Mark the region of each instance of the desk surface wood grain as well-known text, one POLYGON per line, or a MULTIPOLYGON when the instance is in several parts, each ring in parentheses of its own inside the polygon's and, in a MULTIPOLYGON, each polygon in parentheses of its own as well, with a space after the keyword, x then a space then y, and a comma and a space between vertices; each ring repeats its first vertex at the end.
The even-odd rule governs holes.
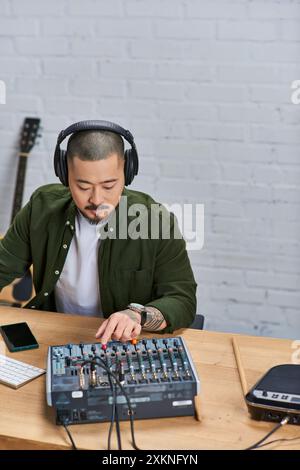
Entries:
MULTIPOLYGON (((192 417, 166 418, 135 421, 135 430, 137 445, 142 449, 152 450, 159 449, 242 449, 261 439, 275 424, 255 421, 250 418, 244 399, 232 345, 232 334, 185 329, 176 331, 176 335, 182 335, 186 341, 199 374, 201 385, 202 422, 198 421, 192 417)), ((64 428, 55 424, 55 410, 46 405, 45 375, 16 390, 0 385, 0 449, 70 449, 70 443, 64 428)), ((24 321, 28 323, 40 345, 39 349, 10 354, 0 337, 0 353, 45 369, 48 345, 85 342, 93 342, 95 333, 100 323, 100 319, 4 307, 0 307, 0 325, 24 321)), ((245 372, 247 384, 249 388, 272 366, 284 363, 291 363, 294 350, 290 340, 234 335, 238 343, 245 372)), ((74 425, 70 428, 77 447, 83 449, 106 449, 109 423, 98 423, 85 425, 74 425)), ((299 437, 299 440, 271 444, 268 449, 300 449, 300 426, 287 425, 274 434, 274 439, 299 437)), ((131 449, 130 427, 128 422, 121 422, 123 449, 131 449)), ((112 448, 116 448, 115 436, 112 448)))

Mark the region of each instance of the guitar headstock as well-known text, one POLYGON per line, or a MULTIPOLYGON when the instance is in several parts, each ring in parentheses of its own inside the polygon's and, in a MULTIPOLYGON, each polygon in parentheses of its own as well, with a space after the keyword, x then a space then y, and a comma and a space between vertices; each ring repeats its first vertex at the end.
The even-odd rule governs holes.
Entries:
POLYGON ((23 153, 29 153, 34 146, 37 138, 38 132, 40 125, 40 119, 38 118, 25 118, 23 126, 21 135, 20 148, 20 152, 23 153))

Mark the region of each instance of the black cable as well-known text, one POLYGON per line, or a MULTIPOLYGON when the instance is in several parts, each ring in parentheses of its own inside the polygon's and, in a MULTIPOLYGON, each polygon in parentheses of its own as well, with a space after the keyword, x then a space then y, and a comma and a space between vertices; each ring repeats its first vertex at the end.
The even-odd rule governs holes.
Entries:
POLYGON ((118 408, 117 399, 115 402, 115 417, 116 429, 118 444, 118 450, 122 450, 121 436, 120 425, 118 412, 118 408))
MULTIPOLYGON (((108 378, 110 387, 112 394, 112 411, 111 415, 110 424, 108 435, 108 439, 107 446, 108 450, 111 450, 111 437, 115 420, 115 404, 116 396, 114 387, 111 378, 110 374, 108 374, 108 378)), ((93 360, 89 361, 90 360, 80 360, 76 362, 78 366, 79 364, 81 369, 82 372, 82 370, 86 364, 91 364, 91 368, 95 365, 93 360)), ((98 356, 94 355, 94 358, 99 358, 100 360, 102 359, 98 356)))
POLYGON ((289 416, 285 416, 268 434, 256 443, 245 449, 243 450, 252 450, 260 447, 260 443, 261 444, 269 437, 273 434, 280 428, 285 425, 289 422, 290 418, 289 416))
MULTIPOLYGON (((125 397, 127 403, 130 420, 130 424, 132 440, 132 445, 135 450, 140 450, 137 445, 135 440, 134 427, 134 420, 133 411, 131 407, 130 400, 127 393, 117 377, 109 368, 105 363, 100 357, 95 355, 93 360, 88 360, 84 361, 81 365, 81 369, 87 364, 94 364, 98 359, 100 362, 100 366, 107 372, 113 397, 112 408, 111 422, 108 437, 108 451, 110 448, 111 436, 115 419, 116 417, 116 429, 117 433, 118 445, 119 450, 122 450, 121 442, 121 438, 118 414, 117 413, 117 403, 116 390, 113 384, 112 385, 111 377, 113 377, 125 397)), ((70 432, 67 426, 66 420, 63 425, 67 433, 72 444, 73 450, 77 450, 77 448, 70 432)), ((82 362, 81 360, 76 362, 82 362)))
MULTIPOLYGON (((112 410, 111 414, 110 425, 108 434, 107 449, 111 451, 111 437, 115 420, 115 413, 116 409, 115 405, 116 401, 116 391, 111 379, 111 377, 108 373, 108 378, 110 387, 112 394, 112 410)), ((94 367, 95 365, 92 359, 92 361, 86 361, 80 360, 82 361, 78 361, 82 364, 80 366, 82 370, 87 363, 91 363, 91 370, 93 365, 94 367)), ((97 358, 99 356, 94 355, 94 358, 97 358)))
MULTIPOLYGON (((108 370, 108 373, 112 375, 122 392, 126 400, 128 408, 128 413, 130 418, 130 422, 132 441, 132 445, 135 450, 140 450, 137 445, 135 440, 134 425, 134 413, 130 403, 130 400, 127 393, 119 380, 115 375, 115 374, 108 370)), ((104 362, 98 356, 96 357, 100 359, 100 361, 104 362)))
POLYGON ((108 441, 107 446, 108 450, 111 450, 111 437, 115 420, 115 411, 116 393, 115 388, 112 383, 111 378, 112 377, 108 376, 109 381, 111 390, 112 390, 112 409, 110 426, 108 436, 108 441))
POLYGON ((64 420, 63 425, 67 433, 72 445, 72 449, 74 450, 78 450, 76 446, 72 436, 68 428, 66 420, 65 422, 64 420))
MULTIPOLYGON (((118 450, 122 450, 121 435, 120 429, 120 425, 118 413, 117 393, 117 389, 115 385, 115 383, 113 388, 114 392, 114 415, 115 419, 114 419, 116 426, 116 430, 118 446, 118 450)), ((116 371, 115 371, 117 374, 117 363, 116 366, 116 371)), ((120 363, 119 365, 119 370, 120 368, 120 363)))
POLYGON ((265 447, 269 445, 277 442, 281 442, 292 441, 298 440, 300 439, 300 435, 299 437, 291 438, 281 438, 270 441, 264 444, 259 445, 257 448, 260 448, 265 447))
MULTIPOLYGON (((108 378, 110 386, 112 393, 112 411, 111 415, 110 426, 108 436, 108 442, 107 444, 108 450, 111 450, 111 437, 115 420, 115 409, 116 393, 110 376, 108 373, 108 378)), ((88 362, 92 365, 90 366, 94 365, 94 361, 86 361, 80 360, 82 361, 77 361, 78 366, 80 363, 81 371, 88 362)), ((72 438, 70 432, 67 430, 68 433, 70 437, 71 440, 72 438)), ((94 356, 95 358, 99 356, 94 356)))
MULTIPOLYGON (((123 386, 115 374, 108 368, 103 360, 98 356, 94 356, 95 360, 100 360, 100 362, 102 366, 107 372, 109 374, 113 377, 116 382, 121 390, 126 400, 128 408, 128 413, 130 418, 130 422, 132 441, 132 445, 135 450, 140 450, 137 445, 135 440, 134 427, 134 413, 132 409, 128 395, 123 386)), ((86 361, 86 363, 90 362, 92 361, 86 361)))
MULTIPOLYGON (((120 450, 122 450, 121 435, 120 428, 120 424, 118 410, 118 403, 116 400, 116 428, 118 441, 120 450)), ((120 359, 116 368, 116 375, 118 372, 119 376, 119 380, 121 380, 121 375, 122 367, 120 359)), ((116 391, 117 393, 117 390, 116 391)))
POLYGON ((129 411, 128 411, 130 419, 131 434, 132 440, 132 445, 135 450, 140 450, 137 445, 135 440, 134 427, 134 413, 132 409, 128 395, 123 386, 120 382, 118 378, 107 366, 100 356, 95 355, 93 359, 91 360, 86 360, 82 363, 81 367, 83 367, 87 364, 93 364, 97 361, 100 361, 100 367, 101 365, 104 370, 106 370, 107 374, 113 378, 121 390, 126 400, 128 408, 129 411))

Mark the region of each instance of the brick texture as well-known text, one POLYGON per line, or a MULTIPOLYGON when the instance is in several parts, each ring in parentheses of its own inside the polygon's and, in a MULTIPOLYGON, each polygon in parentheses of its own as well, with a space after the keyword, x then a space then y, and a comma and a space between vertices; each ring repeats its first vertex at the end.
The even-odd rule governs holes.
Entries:
POLYGON ((300 78, 300 1, 293 0, 116 0, 109 2, 102 0, 53 0, 47 3, 36 0, 2 0, 0 8, 0 79, 6 83, 6 104, 0 104, 0 231, 5 232, 9 223, 16 172, 18 132, 25 116, 41 116, 44 127, 39 144, 29 157, 24 203, 37 186, 56 181, 52 166, 53 152, 58 131, 75 121, 95 118, 113 120, 133 131, 140 157, 140 174, 131 187, 151 193, 156 200, 167 203, 203 203, 205 207, 205 241, 203 250, 189 252, 198 285, 198 312, 205 315, 207 329, 296 338, 300 337, 300 155, 300 106, 291 102, 291 82, 300 78))

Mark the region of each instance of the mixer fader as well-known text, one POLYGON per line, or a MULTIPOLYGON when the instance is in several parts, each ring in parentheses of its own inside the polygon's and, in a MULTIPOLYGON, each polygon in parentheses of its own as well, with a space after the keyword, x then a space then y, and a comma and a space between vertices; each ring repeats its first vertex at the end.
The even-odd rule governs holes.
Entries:
POLYGON ((86 344, 70 344, 50 347, 48 353, 47 380, 47 404, 56 408, 58 425, 66 422, 70 424, 106 421, 111 419, 111 410, 113 402, 117 404, 119 419, 124 420, 129 418, 130 410, 123 391, 125 391, 130 401, 131 411, 136 419, 176 416, 194 415, 195 411, 194 397, 199 394, 199 381, 197 373, 183 338, 178 337, 133 340, 126 344, 116 341, 112 341, 104 345, 100 343, 86 344))

